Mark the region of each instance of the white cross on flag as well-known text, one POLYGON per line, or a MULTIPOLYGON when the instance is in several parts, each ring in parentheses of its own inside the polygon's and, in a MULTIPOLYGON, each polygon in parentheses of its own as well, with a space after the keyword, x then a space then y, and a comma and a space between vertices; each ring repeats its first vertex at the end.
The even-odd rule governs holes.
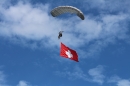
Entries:
POLYGON ((60 56, 71 59, 72 60, 79 62, 78 61, 78 56, 75 50, 73 50, 66 46, 62 43, 61 44, 60 56))

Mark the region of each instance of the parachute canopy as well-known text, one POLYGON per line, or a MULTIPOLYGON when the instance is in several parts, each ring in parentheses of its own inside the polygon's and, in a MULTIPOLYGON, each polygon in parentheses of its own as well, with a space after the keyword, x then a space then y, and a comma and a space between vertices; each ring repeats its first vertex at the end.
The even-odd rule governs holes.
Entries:
POLYGON ((55 8, 51 11, 51 15, 54 17, 59 16, 60 14, 69 13, 73 13, 78 15, 76 16, 79 16, 83 21, 85 19, 84 15, 78 8, 71 6, 60 6, 55 8))

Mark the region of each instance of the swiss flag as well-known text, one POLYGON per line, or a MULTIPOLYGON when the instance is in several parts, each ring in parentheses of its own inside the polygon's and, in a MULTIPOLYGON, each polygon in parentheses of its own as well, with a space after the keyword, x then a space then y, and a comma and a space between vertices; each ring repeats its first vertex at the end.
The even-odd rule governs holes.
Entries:
POLYGON ((75 50, 73 50, 66 46, 62 43, 61 44, 60 56, 71 59, 72 60, 79 62, 78 61, 78 56, 75 50))

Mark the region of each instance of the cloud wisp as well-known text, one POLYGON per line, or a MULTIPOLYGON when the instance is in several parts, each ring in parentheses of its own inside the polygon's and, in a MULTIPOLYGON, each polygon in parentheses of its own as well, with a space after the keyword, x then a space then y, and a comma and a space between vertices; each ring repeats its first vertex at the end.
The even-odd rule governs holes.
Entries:
MULTIPOLYGON (((0 86, 11 86, 13 85, 8 85, 7 83, 6 76, 3 71, 0 71, 0 86)), ((19 82, 16 86, 33 86, 31 85, 27 82, 22 80, 20 81, 19 82)))
POLYGON ((77 65, 74 69, 74 71, 70 71, 66 70, 65 72, 57 71, 56 70, 55 74, 62 77, 68 77, 68 79, 72 80, 81 79, 87 81, 89 81, 88 77, 81 69, 81 67, 80 69, 77 65))
POLYGON ((5 80, 6 77, 4 73, 2 72, 4 71, 0 71, 0 86, 8 86, 4 83, 6 83, 6 78, 5 80))
POLYGON ((103 74, 103 70, 104 70, 103 66, 100 65, 95 68, 89 70, 88 72, 91 77, 92 77, 92 81, 98 83, 102 85, 104 81, 105 77, 103 74))
POLYGON ((64 71, 56 71, 55 73, 57 76, 69 78, 67 79, 72 80, 82 80, 93 83, 97 83, 98 85, 102 85, 109 84, 107 85, 111 84, 115 84, 117 86, 130 86, 130 79, 123 79, 118 76, 114 76, 110 77, 111 76, 106 76, 104 73, 105 69, 104 66, 100 65, 99 65, 94 68, 89 69, 88 72, 84 72, 79 66, 75 66, 74 69, 68 70, 69 69, 64 69, 64 71))
POLYGON ((116 85, 117 86, 130 86, 130 79, 123 79, 118 76, 115 76, 111 77, 108 81, 108 83, 115 83, 116 85))
POLYGON ((21 82, 20 80, 17 86, 31 86, 33 85, 29 85, 29 83, 25 81, 21 80, 21 82))
POLYGON ((68 79, 72 80, 76 80, 77 79, 86 81, 100 84, 101 86, 104 82, 105 76, 103 74, 104 67, 101 65, 99 65, 95 68, 93 68, 88 71, 88 73, 84 73, 82 69, 78 66, 75 67, 73 71, 70 71, 66 70, 65 72, 61 72, 59 71, 55 72, 56 75, 64 77, 68 77, 68 79))

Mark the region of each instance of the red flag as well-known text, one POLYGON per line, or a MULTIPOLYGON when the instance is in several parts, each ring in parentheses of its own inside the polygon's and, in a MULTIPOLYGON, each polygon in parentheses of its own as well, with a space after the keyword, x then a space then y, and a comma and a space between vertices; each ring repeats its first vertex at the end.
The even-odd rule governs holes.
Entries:
POLYGON ((73 50, 66 46, 62 43, 61 44, 60 56, 71 59, 72 60, 79 62, 78 61, 78 56, 75 50, 73 50))

